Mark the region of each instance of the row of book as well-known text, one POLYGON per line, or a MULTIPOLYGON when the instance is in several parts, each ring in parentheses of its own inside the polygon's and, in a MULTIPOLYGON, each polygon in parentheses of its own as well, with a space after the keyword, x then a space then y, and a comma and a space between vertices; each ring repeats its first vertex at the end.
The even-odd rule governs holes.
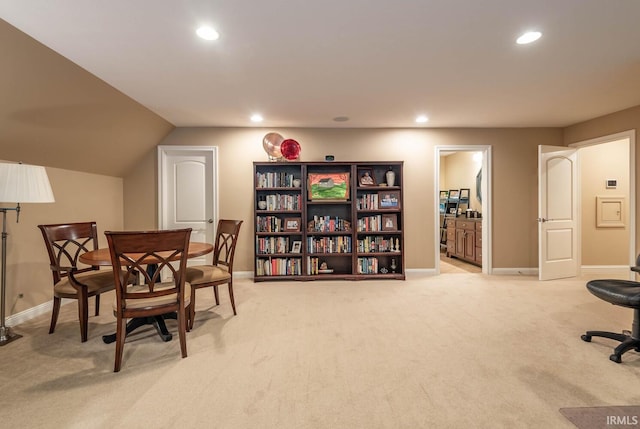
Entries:
POLYGON ((283 220, 277 216, 257 216, 256 227, 257 232, 283 232, 283 220))
POLYGON ((357 240, 357 250, 359 253, 378 252, 400 252, 400 243, 398 238, 378 236, 366 236, 357 240))
POLYGON ((363 258, 357 258, 357 270, 358 274, 378 274, 378 258, 374 257, 365 257, 363 258))
POLYGON ((314 216, 313 219, 308 222, 307 228, 308 232, 332 232, 351 231, 351 222, 347 220, 341 218, 337 216, 336 217, 326 216, 314 216))
POLYGON ((366 194, 361 197, 356 199, 356 208, 359 210, 378 210, 378 194, 366 194))
POLYGON ((266 254, 287 253, 289 248, 289 237, 256 237, 256 254, 266 254))
POLYGON ((358 219, 357 226, 357 231, 382 231, 382 215, 374 215, 370 216, 363 217, 358 219))
POLYGON ((293 181, 295 179, 294 175, 283 171, 279 172, 270 172, 264 173, 258 172, 256 175, 256 188, 268 188, 287 187, 294 188, 293 181))
POLYGON ((307 237, 307 250, 311 253, 351 253, 352 249, 352 240, 350 236, 338 236, 334 237, 307 237))
POLYGON ((302 204, 301 195, 299 194, 291 195, 293 194, 270 194, 265 196, 266 210, 301 210, 302 204))
POLYGON ((256 275, 261 276, 274 276, 297 275, 302 275, 302 263, 300 258, 270 258, 266 259, 262 258, 256 258, 256 275))

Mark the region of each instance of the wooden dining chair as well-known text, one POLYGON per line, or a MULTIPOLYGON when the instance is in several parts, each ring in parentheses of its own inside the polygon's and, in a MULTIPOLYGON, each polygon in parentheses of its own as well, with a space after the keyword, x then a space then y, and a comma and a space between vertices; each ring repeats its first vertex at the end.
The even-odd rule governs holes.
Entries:
POLYGON ((95 222, 79 222, 77 223, 38 225, 44 240, 49 258, 53 281, 53 306, 49 334, 53 333, 57 324, 62 298, 75 299, 78 303, 78 310, 80 325, 81 341, 86 343, 88 336, 88 316, 89 298, 95 295, 95 316, 99 315, 100 299, 100 294, 115 289, 114 277, 111 269, 99 270, 98 266, 79 265, 78 259, 81 254, 98 248, 97 227, 95 222))
POLYGON ((234 315, 237 314, 235 305, 233 289, 233 262, 240 229, 243 222, 242 220, 234 220, 222 219, 218 222, 214 244, 213 264, 209 265, 191 266, 187 268, 186 278, 191 286, 191 310, 190 323, 192 329, 195 316, 195 307, 196 297, 195 293, 197 289, 208 287, 213 287, 214 294, 216 305, 219 305, 219 299, 218 286, 224 284, 228 284, 229 295, 234 315))
POLYGON ((122 271, 120 276, 114 275, 116 290, 116 297, 113 308, 117 320, 116 333, 116 346, 114 372, 120 371, 126 334, 126 319, 158 316, 175 312, 177 315, 179 338, 182 357, 187 357, 186 336, 191 292, 189 284, 185 282, 186 267, 191 229, 187 229, 155 231, 109 231, 105 232, 109 246, 112 264, 115 272, 122 271), (139 272, 143 281, 135 285, 128 285, 130 279, 138 276, 139 272), (154 269, 147 270, 149 264, 155 265, 154 269), (166 278, 163 282, 163 274, 166 278))

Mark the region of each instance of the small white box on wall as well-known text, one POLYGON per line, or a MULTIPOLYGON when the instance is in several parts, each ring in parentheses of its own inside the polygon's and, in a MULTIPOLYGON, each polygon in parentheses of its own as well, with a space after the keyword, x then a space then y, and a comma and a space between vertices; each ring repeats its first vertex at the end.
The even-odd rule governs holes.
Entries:
POLYGON ((625 196, 596 196, 596 227, 613 227, 617 228, 621 227, 625 227, 624 210, 625 196))

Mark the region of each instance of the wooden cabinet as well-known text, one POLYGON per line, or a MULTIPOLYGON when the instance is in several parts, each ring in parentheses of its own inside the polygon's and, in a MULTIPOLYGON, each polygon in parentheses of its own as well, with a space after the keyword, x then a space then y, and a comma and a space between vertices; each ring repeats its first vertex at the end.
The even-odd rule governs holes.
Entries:
POLYGON ((481 219, 456 218, 455 221, 449 221, 447 227, 447 255, 451 257, 455 257, 477 265, 482 265, 482 224, 481 219))
POLYGON ((403 217, 402 162, 312 162, 260 163, 254 164, 255 188, 255 235, 256 239, 254 281, 281 280, 349 279, 405 279, 403 217))

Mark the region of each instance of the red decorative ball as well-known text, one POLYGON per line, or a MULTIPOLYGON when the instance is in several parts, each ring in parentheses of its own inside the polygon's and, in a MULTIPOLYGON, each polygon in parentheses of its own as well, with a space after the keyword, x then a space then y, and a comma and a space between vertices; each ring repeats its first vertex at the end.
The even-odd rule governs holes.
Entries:
POLYGON ((298 158, 301 150, 301 145, 295 140, 291 139, 287 139, 281 142, 280 149, 282 154, 285 159, 290 160, 294 160, 298 158))

